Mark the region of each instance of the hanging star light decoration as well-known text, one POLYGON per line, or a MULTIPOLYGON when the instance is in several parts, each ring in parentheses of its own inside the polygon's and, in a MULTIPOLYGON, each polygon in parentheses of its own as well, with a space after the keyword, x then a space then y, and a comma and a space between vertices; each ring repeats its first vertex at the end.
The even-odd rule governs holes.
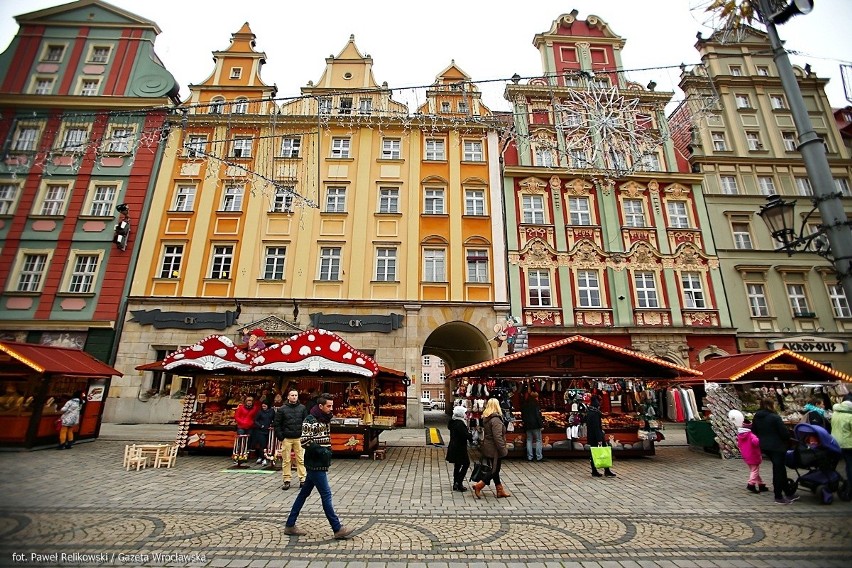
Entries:
MULTIPOLYGON (((722 43, 735 43, 743 40, 749 28, 762 19, 755 0, 693 0, 691 9, 703 25, 713 30, 713 38, 722 43)), ((784 7, 786 0, 769 0, 770 7, 773 14, 784 7)))

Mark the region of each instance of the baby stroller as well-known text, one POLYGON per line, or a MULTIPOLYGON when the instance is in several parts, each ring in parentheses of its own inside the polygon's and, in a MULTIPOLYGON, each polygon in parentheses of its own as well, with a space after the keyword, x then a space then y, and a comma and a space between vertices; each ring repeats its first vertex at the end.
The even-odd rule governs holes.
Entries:
POLYGON ((797 480, 788 479, 785 494, 790 495, 795 493, 799 485, 811 490, 818 498, 822 504, 832 504, 833 494, 837 493, 842 500, 847 501, 851 500, 849 483, 837 470, 838 463, 842 458, 842 451, 837 441, 823 427, 804 423, 794 426, 795 447, 786 452, 786 467, 796 470, 797 480), (799 469, 807 469, 804 474, 799 474, 799 469))

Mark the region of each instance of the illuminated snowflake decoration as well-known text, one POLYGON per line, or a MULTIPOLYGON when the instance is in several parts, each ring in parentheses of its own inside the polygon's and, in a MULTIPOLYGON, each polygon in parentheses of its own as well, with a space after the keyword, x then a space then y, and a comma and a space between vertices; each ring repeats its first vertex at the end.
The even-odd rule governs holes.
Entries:
POLYGON ((601 177, 610 179, 623 176, 640 170, 655 169, 649 161, 657 156, 657 150, 663 141, 660 131, 652 127, 649 104, 641 102, 638 98, 616 88, 603 88, 590 84, 588 88, 571 90, 561 104, 557 104, 558 127, 564 135, 566 157, 570 167, 591 170, 601 177))

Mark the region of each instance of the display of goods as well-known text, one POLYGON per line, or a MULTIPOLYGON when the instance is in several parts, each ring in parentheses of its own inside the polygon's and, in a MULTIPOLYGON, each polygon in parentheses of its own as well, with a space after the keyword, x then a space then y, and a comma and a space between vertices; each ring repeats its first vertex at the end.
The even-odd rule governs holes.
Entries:
POLYGON ((542 414, 546 427, 553 427, 563 429, 567 426, 567 422, 565 414, 561 412, 549 411, 543 411, 542 414))
POLYGON ((405 392, 401 390, 393 392, 394 391, 385 391, 381 393, 380 394, 381 397, 387 397, 396 398, 405 397, 407 396, 405 392))
POLYGON ((383 410, 404 410, 407 408, 405 404, 401 404, 385 403, 387 404, 382 404, 379 408, 383 410))

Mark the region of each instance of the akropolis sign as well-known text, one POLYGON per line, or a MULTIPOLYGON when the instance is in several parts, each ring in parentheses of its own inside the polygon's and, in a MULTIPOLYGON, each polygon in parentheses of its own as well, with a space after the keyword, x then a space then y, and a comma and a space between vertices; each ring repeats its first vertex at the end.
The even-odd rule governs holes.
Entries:
POLYGON ((800 336, 766 341, 769 348, 774 349, 784 348, 794 352, 807 353, 843 353, 847 352, 847 342, 842 340, 822 337, 804 336, 800 336))

